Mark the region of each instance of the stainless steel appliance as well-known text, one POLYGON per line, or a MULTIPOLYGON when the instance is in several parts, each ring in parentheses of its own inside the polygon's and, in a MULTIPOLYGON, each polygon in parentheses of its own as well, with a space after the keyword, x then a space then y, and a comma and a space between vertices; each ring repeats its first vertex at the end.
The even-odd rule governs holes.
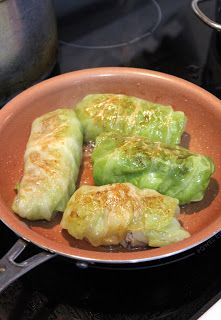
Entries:
POLYGON ((0 3, 0 106, 17 93, 38 81, 46 77, 51 71, 55 64, 57 51, 57 30, 56 19, 52 2, 49 0, 1 0, 0 3))

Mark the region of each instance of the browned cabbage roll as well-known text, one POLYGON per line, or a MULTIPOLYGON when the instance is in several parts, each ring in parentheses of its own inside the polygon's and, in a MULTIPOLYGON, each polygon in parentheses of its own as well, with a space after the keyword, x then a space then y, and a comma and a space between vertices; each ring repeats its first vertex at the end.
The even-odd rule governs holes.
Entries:
POLYGON ((84 130, 84 139, 86 142, 91 141, 95 141, 97 136, 102 133, 109 132, 114 132, 119 135, 136 136, 141 136, 146 137, 151 141, 160 141, 171 145, 179 143, 186 123, 186 117, 184 113, 180 111, 174 111, 172 107, 155 103, 132 96, 129 96, 121 94, 89 94, 77 104, 75 109, 84 130))
POLYGON ((93 246, 108 245, 115 245, 122 244, 124 247, 129 245, 134 246, 148 245, 153 247, 164 246, 189 237, 189 233, 183 229, 176 217, 179 211, 178 200, 160 194, 154 190, 146 189, 141 190, 129 183, 116 183, 118 184, 107 185, 98 187, 96 186, 82 186, 72 196, 63 215, 61 225, 63 229, 67 229, 68 233, 77 239, 87 239, 93 246))
POLYGON ((22 217, 31 220, 37 220, 42 219, 51 220, 54 211, 64 211, 68 200, 75 190, 75 185, 77 178, 82 155, 82 145, 83 137, 80 123, 76 116, 74 111, 70 109, 57 109, 38 118, 33 122, 30 137, 27 144, 24 159, 24 174, 18 188, 18 192, 12 206, 13 211, 22 217))

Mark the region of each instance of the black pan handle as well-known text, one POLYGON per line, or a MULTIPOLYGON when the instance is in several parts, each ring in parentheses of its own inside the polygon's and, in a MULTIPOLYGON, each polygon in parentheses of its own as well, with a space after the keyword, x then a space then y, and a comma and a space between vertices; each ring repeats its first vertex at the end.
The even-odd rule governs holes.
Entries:
POLYGON ((35 267, 48 260, 56 256, 56 254, 51 253, 43 251, 19 263, 15 262, 15 260, 26 247, 28 243, 23 240, 19 239, 7 253, 4 257, 0 259, 0 293, 5 289, 13 282, 27 272, 35 267))
POLYGON ((216 31, 221 31, 221 25, 207 17, 200 9, 198 4, 201 2, 206 1, 204 0, 193 0, 192 3, 192 8, 196 15, 205 23, 214 29, 218 30, 216 31))

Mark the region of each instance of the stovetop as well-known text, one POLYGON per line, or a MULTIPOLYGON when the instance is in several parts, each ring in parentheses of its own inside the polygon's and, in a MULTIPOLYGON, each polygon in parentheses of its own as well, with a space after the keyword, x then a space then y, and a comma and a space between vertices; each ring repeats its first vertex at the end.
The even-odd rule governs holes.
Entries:
MULTIPOLYGON (((194 320, 221 295, 221 263, 219 258, 221 241, 221 233, 200 246, 159 265, 137 269, 135 265, 133 270, 111 270, 92 267, 80 270, 71 260, 57 257, 43 264, 22 277, 5 290, 0 297, 0 320, 47 320, 72 320, 83 319, 122 320, 126 319, 139 320, 174 320, 194 320)), ((84 0, 80 1, 66 0, 54 0, 58 20, 59 48, 57 64, 51 76, 79 69, 104 66, 125 66, 152 69, 175 75, 202 86, 221 98, 220 73, 219 36, 200 21, 193 13, 189 0, 137 0, 84 0)), ((16 235, 0 222, 0 257, 4 254, 17 239, 16 235)), ((213 19, 221 1, 212 0, 202 5, 205 12, 213 19)))
MULTIPOLYGON (((221 233, 202 245, 190 251, 181 257, 179 255, 173 260, 168 261, 158 266, 137 269, 135 265, 131 270, 106 269, 91 267, 87 269, 79 269, 72 260, 57 257, 39 266, 22 277, 5 290, 0 296, 0 320, 9 320, 94 320, 128 320, 195 320, 204 310, 221 296, 220 290, 221 286, 221 263, 220 258, 221 233)), ((0 228, 1 239, 1 254, 5 253, 18 238, 1 223, 0 228)))

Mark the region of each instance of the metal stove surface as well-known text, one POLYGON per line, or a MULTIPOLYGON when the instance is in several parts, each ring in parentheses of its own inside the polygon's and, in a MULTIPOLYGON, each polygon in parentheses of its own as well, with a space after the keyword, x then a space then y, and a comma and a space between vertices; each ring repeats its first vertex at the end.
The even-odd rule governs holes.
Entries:
MULTIPOLYGON (((218 258, 221 244, 221 235, 219 234, 204 244, 182 256, 177 256, 175 260, 148 269, 120 270, 107 270, 91 268, 83 270, 76 267, 74 263, 62 258, 56 258, 38 267, 17 281, 0 295, 0 320, 47 320, 105 319, 162 320, 195 320, 220 291, 221 285, 221 263, 218 258)), ((203 87, 221 97, 219 78, 219 60, 217 52, 217 35, 199 21, 192 12, 189 0, 151 0, 147 1, 117 0, 84 0, 80 1, 54 0, 58 21, 59 41, 58 63, 51 76, 78 69, 105 66, 127 66, 153 69, 182 77, 203 87)), ((0 257, 4 254, 18 238, 0 222, 0 257)), ((203 6, 205 12, 214 18, 216 6, 220 6, 220 1, 211 0, 203 6)), ((34 252, 38 249, 31 247, 27 254, 34 252)))
MULTIPOLYGON (((202 84, 205 70, 208 61, 208 54, 211 44, 211 30, 200 21, 191 11, 191 0, 181 0, 177 1, 169 0, 140 0, 136 1, 130 0, 85 0, 81 2, 55 0, 58 19, 58 27, 60 43, 58 68, 57 72, 62 73, 77 69, 107 66, 126 66, 152 69, 176 75, 195 83, 202 84)), ((203 6, 209 15, 213 16, 216 3, 211 0, 209 5, 203 6)))

